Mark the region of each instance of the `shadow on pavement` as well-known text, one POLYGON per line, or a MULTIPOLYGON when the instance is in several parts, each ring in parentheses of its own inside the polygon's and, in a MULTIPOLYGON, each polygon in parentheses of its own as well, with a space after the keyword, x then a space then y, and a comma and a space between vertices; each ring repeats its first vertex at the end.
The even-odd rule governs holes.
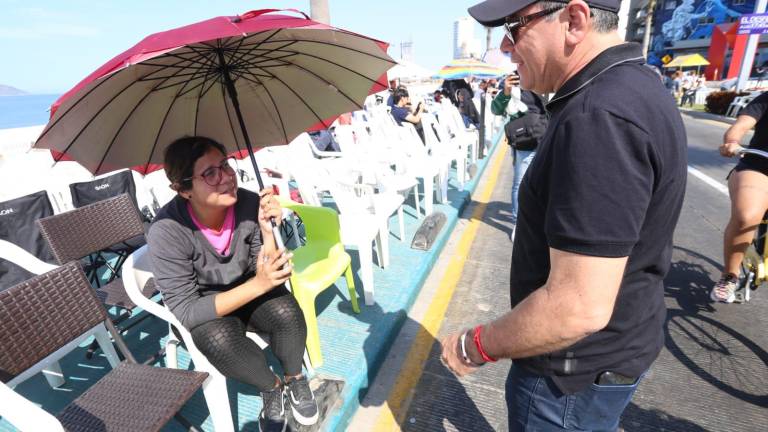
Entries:
POLYGON ((639 407, 633 403, 629 403, 622 416, 621 426, 624 432, 652 432, 671 431, 678 432, 706 432, 707 430, 692 422, 655 409, 644 409, 639 407))
POLYGON ((701 254, 686 248, 674 246, 674 257, 679 259, 673 259, 669 272, 664 281, 666 297, 674 298, 682 310, 690 314, 694 314, 702 311, 709 312, 715 312, 709 297, 709 292, 716 281, 711 279, 707 266, 719 270, 723 269, 720 264, 701 254))
MULTIPOLYGON (((445 430, 444 424, 448 423, 454 427, 450 430, 465 431, 490 432, 494 430, 469 396, 464 386, 439 360, 440 344, 421 324, 407 317, 404 311, 384 312, 378 304, 365 307, 365 312, 354 316, 358 319, 371 325, 371 334, 363 344, 368 368, 368 384, 372 383, 385 356, 377 354, 383 339, 375 334, 377 323, 394 321, 392 315, 397 315, 396 320, 403 320, 403 329, 409 329, 411 334, 417 334, 417 340, 429 345, 431 349, 428 364, 420 378, 415 371, 402 370, 396 381, 409 380, 414 386, 419 383, 419 390, 435 389, 434 396, 429 402, 430 409, 422 410, 424 415, 417 418, 401 418, 409 407, 402 406, 392 412, 393 417, 399 421, 402 420, 402 430, 423 430, 438 431, 445 430)), ((358 396, 361 406, 381 406, 386 403, 390 410, 400 402, 392 394, 389 401, 382 397, 374 399, 365 399, 369 389, 366 385, 360 389, 358 396)), ((406 404, 412 399, 408 396, 402 401, 406 404)), ((385 342, 388 348, 392 343, 385 342)))
POLYGON ((765 372, 768 365, 768 353, 750 338, 728 326, 712 318, 698 314, 691 314, 678 310, 669 310, 665 328, 666 336, 666 348, 684 365, 699 377, 724 392, 743 401, 762 407, 768 407, 768 377, 765 372))

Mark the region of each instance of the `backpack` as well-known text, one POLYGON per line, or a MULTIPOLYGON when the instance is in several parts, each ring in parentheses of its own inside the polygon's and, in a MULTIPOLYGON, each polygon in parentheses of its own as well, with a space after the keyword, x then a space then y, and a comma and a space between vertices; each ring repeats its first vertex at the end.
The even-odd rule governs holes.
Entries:
POLYGON ((522 101, 529 107, 528 111, 521 116, 511 120, 505 125, 505 134, 508 140, 508 144, 516 150, 525 151, 531 151, 535 150, 540 140, 546 132, 548 124, 549 117, 541 97, 530 91, 523 91, 523 96, 522 101))

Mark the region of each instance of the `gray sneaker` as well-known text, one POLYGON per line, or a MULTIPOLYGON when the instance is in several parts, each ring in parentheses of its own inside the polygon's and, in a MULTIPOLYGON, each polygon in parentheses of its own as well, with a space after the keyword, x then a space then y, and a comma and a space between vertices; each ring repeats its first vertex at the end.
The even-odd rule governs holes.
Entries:
POLYGON ((287 421, 285 413, 284 394, 283 387, 281 386, 267 392, 261 392, 263 407, 258 420, 260 432, 285 432, 287 425, 287 421))
POLYGON ((295 379, 287 383, 285 392, 287 396, 294 417, 299 424, 306 426, 314 425, 318 421, 319 413, 318 407, 314 395, 310 389, 307 377, 303 376, 301 378, 295 379))
POLYGON ((736 299, 735 292, 738 286, 738 277, 731 274, 727 274, 722 276, 712 289, 710 296, 713 301, 719 302, 732 303, 736 299))

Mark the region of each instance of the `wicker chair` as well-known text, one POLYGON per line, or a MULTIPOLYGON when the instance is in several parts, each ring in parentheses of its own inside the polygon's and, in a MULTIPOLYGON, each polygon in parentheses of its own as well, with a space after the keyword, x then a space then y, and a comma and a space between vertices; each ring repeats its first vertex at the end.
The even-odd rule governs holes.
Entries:
MULTIPOLYGON (((144 225, 130 197, 126 193, 121 195, 63 213, 38 220, 41 232, 51 249, 58 264, 87 257, 92 253, 106 249, 111 246, 144 234, 144 225)), ((97 289, 97 296, 108 306, 114 306, 130 311, 136 307, 126 294, 122 283, 118 278, 111 282, 97 289)))
MULTIPOLYGON (((63 213, 40 219, 37 222, 43 236, 47 241, 56 260, 59 264, 88 257, 115 244, 144 235, 144 224, 130 197, 126 193, 121 195, 63 213)), ((105 305, 122 309, 121 315, 113 321, 117 324, 130 317, 136 306, 126 294, 122 280, 118 278, 96 289, 96 295, 105 305)), ((153 284, 148 284, 145 294, 150 297, 156 293, 153 284)), ((88 356, 93 355, 90 350, 88 356)))
POLYGON ((137 364, 94 293, 78 263, 71 262, 28 280, 0 293, 0 373, 0 415, 22 431, 54 431, 67 430, 90 431, 157 431, 174 416, 187 427, 189 423, 176 414, 208 377, 208 373, 160 368, 137 364), (42 370, 50 363, 60 360, 64 355, 91 335, 95 335, 113 369, 54 417, 13 390, 15 386, 42 370), (127 361, 118 364, 117 354, 106 333, 107 329, 127 361))

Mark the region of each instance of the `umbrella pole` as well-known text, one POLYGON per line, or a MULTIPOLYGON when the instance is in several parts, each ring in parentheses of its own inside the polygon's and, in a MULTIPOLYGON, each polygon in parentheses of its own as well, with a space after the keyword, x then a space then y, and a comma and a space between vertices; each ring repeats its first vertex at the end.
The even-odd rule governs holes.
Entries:
MULTIPOLYGON (((226 88, 234 108, 243 136, 250 160, 253 166, 254 170, 260 190, 264 189, 264 184, 262 180, 254 153, 241 111, 236 89, 229 73, 229 69, 224 58, 223 52, 219 49, 218 55, 226 88)), ((273 234, 278 250, 284 249, 282 236, 273 217, 270 221, 272 226, 273 234)))

